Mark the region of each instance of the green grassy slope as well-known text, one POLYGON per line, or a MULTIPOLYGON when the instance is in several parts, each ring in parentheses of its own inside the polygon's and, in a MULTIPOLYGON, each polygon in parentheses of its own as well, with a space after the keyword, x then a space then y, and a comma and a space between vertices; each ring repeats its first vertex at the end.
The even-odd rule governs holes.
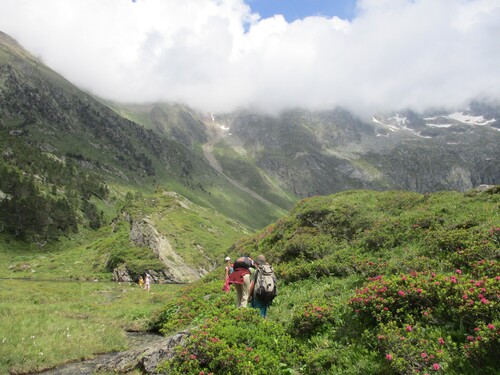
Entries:
POLYGON ((197 205, 176 194, 163 192, 150 195, 130 194, 116 204, 121 207, 121 213, 114 216, 108 216, 108 224, 96 231, 83 227, 80 232, 63 237, 58 241, 49 241, 41 247, 30 241, 19 241, 11 236, 0 236, 0 277, 15 278, 85 280, 110 280, 113 268, 120 264, 125 263, 132 277, 136 277, 148 270, 161 270, 163 266, 149 248, 135 246, 129 238, 130 222, 146 218, 155 227, 157 231, 169 241, 173 249, 188 264, 195 268, 212 269, 214 264, 221 263, 231 244, 237 239, 250 233, 249 229, 217 212, 197 205))
POLYGON ((269 311, 269 320, 261 320, 254 309, 238 310, 234 308, 235 294, 220 294, 222 269, 182 292, 182 296, 166 306, 156 326, 165 333, 189 326, 198 327, 185 348, 165 366, 175 374, 190 373, 245 374, 288 373, 307 374, 413 374, 446 372, 452 374, 495 374, 500 365, 498 351, 500 344, 500 267, 500 191, 498 186, 485 192, 456 193, 444 192, 426 195, 400 191, 383 192, 351 191, 325 197, 316 197, 303 200, 283 219, 234 245, 232 254, 265 254, 279 275, 279 294, 269 311))

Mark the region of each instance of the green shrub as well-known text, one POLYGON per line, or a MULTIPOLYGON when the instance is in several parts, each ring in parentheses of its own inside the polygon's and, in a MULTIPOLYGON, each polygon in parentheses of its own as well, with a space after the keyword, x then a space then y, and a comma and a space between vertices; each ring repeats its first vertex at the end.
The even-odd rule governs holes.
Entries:
POLYGON ((297 356, 297 348, 290 336, 285 332, 282 326, 260 317, 257 311, 253 309, 239 309, 227 305, 218 316, 205 320, 202 326, 193 330, 184 346, 178 348, 176 356, 164 364, 161 369, 171 374, 227 374, 238 375, 291 374, 291 368, 295 364, 297 356))

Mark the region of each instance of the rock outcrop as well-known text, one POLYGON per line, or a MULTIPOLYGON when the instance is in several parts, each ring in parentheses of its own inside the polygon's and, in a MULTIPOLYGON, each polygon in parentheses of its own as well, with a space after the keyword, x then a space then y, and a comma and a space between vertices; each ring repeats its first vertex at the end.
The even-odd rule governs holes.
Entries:
POLYGON ((156 374, 158 365, 173 357, 175 347, 183 344, 189 334, 186 330, 175 335, 166 338, 157 342, 138 348, 119 353, 97 364, 95 370, 100 371, 109 371, 115 373, 125 373, 136 369, 140 369, 148 374, 156 374))
POLYGON ((122 282, 133 282, 132 277, 131 277, 125 264, 121 264, 120 266, 116 267, 113 271, 112 279, 113 281, 122 282))
POLYGON ((157 282, 164 278, 166 282, 177 283, 188 283, 197 280, 207 273, 205 270, 196 270, 187 265, 183 259, 175 252, 167 238, 159 233, 151 222, 146 218, 136 220, 132 220, 129 238, 136 246, 144 246, 150 248, 159 259, 165 266, 163 275, 150 273, 153 277, 153 281, 157 282))

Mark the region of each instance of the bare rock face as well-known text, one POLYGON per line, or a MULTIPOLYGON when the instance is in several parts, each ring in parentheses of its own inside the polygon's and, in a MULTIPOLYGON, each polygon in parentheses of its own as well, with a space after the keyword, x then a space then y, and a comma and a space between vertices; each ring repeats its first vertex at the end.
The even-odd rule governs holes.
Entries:
POLYGON ((141 369, 148 374, 154 374, 158 373, 156 369, 161 364, 167 360, 172 358, 174 354, 174 350, 176 346, 182 346, 190 333, 184 331, 172 336, 168 337, 161 341, 138 348, 119 353, 96 365, 96 371, 110 371, 114 373, 125 373, 137 369, 141 369))
MULTIPOLYGON (((159 259, 165 266, 163 278, 174 283, 188 283, 199 279, 207 272, 202 270, 198 271, 188 266, 185 262, 173 249, 168 239, 161 235, 147 218, 132 221, 129 237, 132 242, 137 246, 144 246, 150 248, 159 259)), ((157 279, 161 279, 160 274, 157 279)))
POLYGON ((125 264, 122 264, 114 269, 113 272, 112 279, 113 281, 122 282, 133 282, 132 278, 129 274, 125 264))

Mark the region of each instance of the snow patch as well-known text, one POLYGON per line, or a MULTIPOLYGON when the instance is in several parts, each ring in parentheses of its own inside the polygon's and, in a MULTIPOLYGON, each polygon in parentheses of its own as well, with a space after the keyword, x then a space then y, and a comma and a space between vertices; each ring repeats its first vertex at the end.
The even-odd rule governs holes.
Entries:
POLYGON ((441 128, 448 128, 454 125, 452 124, 438 124, 426 123, 426 125, 430 127, 441 128))
POLYGON ((465 114, 462 112, 455 112, 451 114, 450 114, 444 117, 447 118, 452 119, 460 122, 472 125, 478 125, 483 126, 496 121, 495 119, 486 120, 483 116, 473 116, 465 114))

